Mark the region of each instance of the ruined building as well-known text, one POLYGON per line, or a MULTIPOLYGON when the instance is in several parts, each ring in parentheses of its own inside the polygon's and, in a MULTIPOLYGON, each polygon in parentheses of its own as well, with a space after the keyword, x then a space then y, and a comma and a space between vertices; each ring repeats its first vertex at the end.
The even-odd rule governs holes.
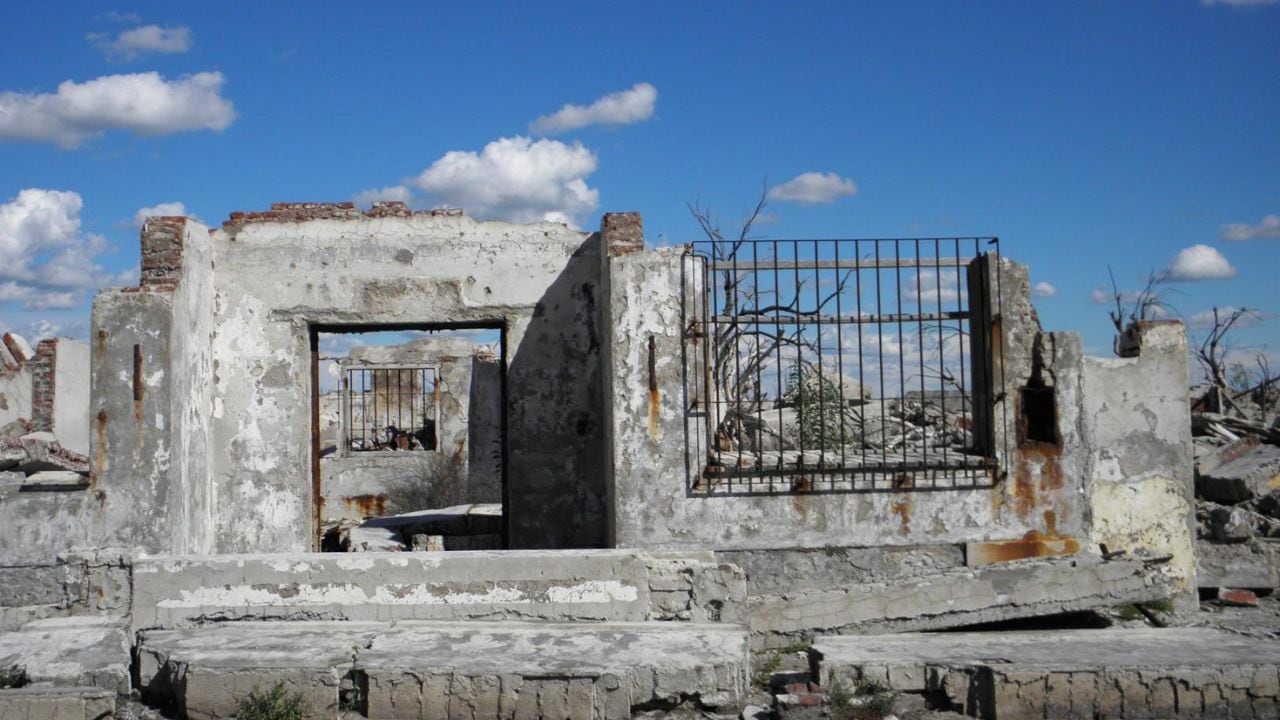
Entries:
MULTIPOLYGON (((0 494, 7 541, 0 551, 0 665, 25 659, 34 677, 81 690, 69 701, 52 691, 22 702, 76 702, 88 718, 131 689, 188 717, 221 717, 262 683, 283 682, 318 717, 611 717, 681 707, 736 714, 750 697, 753 671, 772 648, 804 642, 822 682, 878 679, 935 707, 998 718, 1160 714, 1163 683, 1201 693, 1199 711, 1220 700, 1275 707, 1280 652, 1254 648, 1249 680, 1225 680, 1219 655, 1155 666, 1112 657, 1106 681, 1066 702, 1019 688, 1098 669, 1037 665, 1038 659, 913 660, 844 644, 849 638, 972 625, 1167 598, 1181 609, 1197 606, 1186 338, 1177 321, 1134 325, 1119 359, 1085 358, 1078 334, 1043 331, 1031 305, 1027 268, 1002 256, 993 238, 888 241, 785 241, 647 249, 636 213, 605 214, 598 233, 547 223, 478 222, 456 211, 414 212, 395 202, 362 211, 346 204, 276 204, 269 212, 237 213, 215 230, 187 218, 152 218, 143 230, 141 285, 100 292, 92 308, 85 482, 42 493, 16 475, 0 494), (325 337, 401 332, 407 340, 330 356, 325 337), (406 482, 432 488, 411 510, 403 507, 406 482)), ((1184 636, 1207 647, 1224 647, 1219 636, 1184 636)), ((1161 638, 1124 638, 1139 650, 1161 638)))

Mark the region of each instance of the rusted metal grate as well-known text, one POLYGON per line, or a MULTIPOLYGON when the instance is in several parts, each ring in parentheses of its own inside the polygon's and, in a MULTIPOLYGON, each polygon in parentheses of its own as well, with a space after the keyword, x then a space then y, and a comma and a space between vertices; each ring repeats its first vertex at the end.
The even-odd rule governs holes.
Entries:
POLYGON ((346 451, 351 452, 433 450, 438 448, 439 395, 440 391, 438 368, 431 366, 412 367, 394 366, 361 366, 345 368, 342 374, 343 408, 346 451))
POLYGON ((943 490, 992 486, 995 476, 993 389, 990 318, 998 316, 999 292, 989 286, 988 257, 999 257, 996 238, 868 239, 693 242, 686 265, 685 340, 685 391, 690 495, 733 495, 943 490))

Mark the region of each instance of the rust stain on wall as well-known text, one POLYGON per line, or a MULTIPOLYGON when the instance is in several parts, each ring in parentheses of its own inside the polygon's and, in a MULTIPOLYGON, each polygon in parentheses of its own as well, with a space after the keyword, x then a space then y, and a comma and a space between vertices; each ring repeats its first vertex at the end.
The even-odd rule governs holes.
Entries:
POLYGON ((341 500, 345 505, 366 517, 385 516, 387 496, 383 494, 364 494, 355 496, 345 497, 341 500))
POLYGON ((94 430, 96 437, 96 446, 90 476, 90 484, 95 486, 99 477, 104 474, 107 468, 106 452, 107 440, 106 428, 108 416, 106 409, 102 409, 97 413, 94 424, 94 430))
POLYGON ((650 336, 648 340, 648 428, 650 437, 655 441, 660 441, 659 422, 659 403, 660 399, 656 374, 656 342, 654 337, 650 336))
POLYGON ((966 562, 970 567, 1037 557, 1056 557, 1073 555, 1079 553, 1080 543, 1076 538, 1031 531, 1018 540, 983 542, 970 545, 966 562))
POLYGON ((899 516, 900 523, 900 533, 905 536, 909 534, 910 528, 912 506, 910 500, 904 500, 893 503, 890 508, 893 513, 899 516))

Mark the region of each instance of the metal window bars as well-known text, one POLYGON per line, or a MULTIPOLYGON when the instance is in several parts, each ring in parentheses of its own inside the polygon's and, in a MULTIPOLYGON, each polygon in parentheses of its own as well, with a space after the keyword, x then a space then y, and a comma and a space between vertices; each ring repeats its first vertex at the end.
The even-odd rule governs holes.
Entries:
POLYGON ((991 318, 998 317, 999 291, 990 287, 989 256, 999 257, 997 239, 972 237, 868 240, 767 240, 732 242, 703 241, 689 244, 686 281, 684 365, 690 495, 738 495, 916 491, 990 487, 997 476, 992 388, 1003 385, 992 378, 991 318))
POLYGON ((343 369, 342 380, 345 451, 350 452, 438 450, 438 435, 440 391, 438 368, 431 366, 408 367, 398 366, 348 366, 343 369))

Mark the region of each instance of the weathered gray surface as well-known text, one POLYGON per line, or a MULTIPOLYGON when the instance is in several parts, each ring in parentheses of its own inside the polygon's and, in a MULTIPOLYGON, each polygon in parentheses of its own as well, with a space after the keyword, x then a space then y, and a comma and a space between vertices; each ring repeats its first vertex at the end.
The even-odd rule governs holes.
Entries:
POLYGON ((931 575, 863 585, 772 596, 752 596, 749 601, 752 642, 766 647, 783 645, 797 637, 826 632, 872 633, 946 628, 1168 598, 1170 590, 1167 580, 1159 571, 1134 560, 1104 562, 1085 556, 1076 558, 1034 559, 936 573, 931 575))
POLYGON ((108 689, 118 693, 128 693, 129 687, 130 644, 126 621, 122 618, 102 617, 64 617, 32 621, 15 630, 0 633, 0 668, 16 664, 24 667, 34 683, 46 683, 63 686, 91 685, 108 689))
POLYGON ((25 687, 17 689, 0 690, 0 720, 106 720, 114 715, 116 704, 116 691, 97 687, 25 687))
POLYGON ((826 636, 815 639, 813 652, 823 686, 838 681, 850 686, 860 681, 876 681, 902 692, 929 692, 937 699, 948 698, 956 710, 987 718, 1083 718, 1106 717, 1145 718, 1273 718, 1280 714, 1280 645, 1210 629, 1181 628, 1173 629, 1093 630, 987 633, 912 634, 867 636, 826 636))
POLYGON ((1263 540, 1255 540, 1247 543, 1220 544, 1201 541, 1196 544, 1196 559, 1197 585, 1201 588, 1234 588, 1263 589, 1280 587, 1280 543, 1263 540))
POLYGON ((312 715, 333 715, 338 706, 338 685, 352 670, 368 680, 368 717, 521 717, 615 718, 628 716, 633 706, 658 701, 732 709, 741 705, 749 663, 745 628, 722 624, 634 623, 563 624, 507 622, 483 623, 403 622, 393 626, 367 623, 264 622, 145 632, 140 643, 140 674, 144 692, 159 697, 172 696, 189 717, 197 718, 227 717, 238 700, 256 687, 265 688, 280 680, 292 691, 302 692, 312 715))
POLYGON ((624 551, 567 551, 538 551, 259 555, 147 558, 138 561, 134 569, 135 595, 133 618, 135 628, 172 627, 210 619, 273 618, 369 620, 404 619, 529 618, 552 620, 611 620, 682 619, 700 621, 737 619, 745 593, 741 571, 694 554, 677 558, 624 551))
POLYGON ((1195 588, 1195 525, 1193 459, 1188 403, 1188 360, 1185 329, 1179 321, 1141 322, 1127 330, 1128 357, 1109 359, 1086 357, 1083 364, 1084 446, 1088 448, 1087 485, 1091 523, 1090 541, 1095 546, 1103 543, 1111 550, 1147 550, 1173 555, 1169 567, 1174 580, 1175 606, 1186 612, 1197 607, 1195 588))
POLYGON ((912 576, 921 576, 965 566, 964 548, 953 545, 930 545, 911 547, 842 548, 836 547, 723 551, 715 553, 718 560, 740 566, 747 576, 747 591, 749 595, 790 593, 802 590, 821 590, 912 576))
POLYGON ((1196 496, 1208 500, 1228 504, 1234 504, 1265 495, 1272 491, 1280 488, 1280 446, 1270 445, 1260 445, 1230 461, 1209 469, 1202 468, 1195 481, 1196 496))
POLYGON ((117 550, 62 553, 56 557, 21 563, 0 563, 0 631, 16 628, 31 620, 73 615, 96 614, 123 616, 128 613, 131 593, 129 558, 117 550))

